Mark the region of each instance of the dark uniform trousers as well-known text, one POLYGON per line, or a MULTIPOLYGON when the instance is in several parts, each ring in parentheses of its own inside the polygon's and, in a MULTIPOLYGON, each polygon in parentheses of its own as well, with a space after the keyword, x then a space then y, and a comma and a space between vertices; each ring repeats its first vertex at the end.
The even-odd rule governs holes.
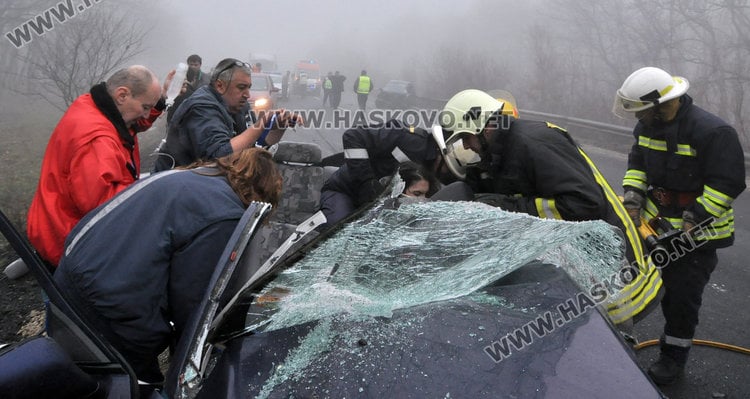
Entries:
POLYGON ((679 362, 685 364, 690 345, 687 341, 693 339, 698 321, 699 310, 702 303, 702 293, 708 281, 718 262, 716 249, 698 250, 686 253, 675 260, 671 260, 662 270, 662 277, 665 289, 665 293, 661 301, 662 311, 666 322, 662 339, 662 348, 669 355, 679 362))

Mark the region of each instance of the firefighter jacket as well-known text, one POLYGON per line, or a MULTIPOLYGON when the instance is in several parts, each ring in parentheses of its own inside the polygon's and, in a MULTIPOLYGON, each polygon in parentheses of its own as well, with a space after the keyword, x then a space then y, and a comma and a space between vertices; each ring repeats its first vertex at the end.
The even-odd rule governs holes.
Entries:
POLYGON ((691 211, 697 224, 706 225, 694 239, 710 248, 730 247, 734 239, 734 214, 731 206, 733 201, 745 188, 745 175, 744 156, 736 130, 716 116, 694 105, 691 96, 683 95, 680 100, 681 104, 674 120, 669 123, 648 127, 639 122, 634 129, 635 142, 629 155, 628 168, 623 181, 624 190, 636 190, 647 195, 645 214, 647 220, 657 215, 667 218, 676 229, 682 229, 684 210, 691 211))
POLYGON ((644 253, 640 236, 618 196, 593 162, 564 129, 549 123, 505 118, 505 127, 497 131, 489 147, 491 159, 485 165, 485 179, 468 183, 476 186, 475 190, 487 189, 495 194, 504 194, 499 202, 492 204, 507 210, 526 213, 540 217, 573 221, 592 220, 603 220, 620 229, 625 246, 625 257, 626 263, 612 285, 612 296, 607 304, 608 314, 614 323, 620 323, 632 318, 638 320, 651 310, 662 290, 662 282, 657 268, 649 262, 644 253))
POLYGON ((606 211, 606 203, 603 193, 591 174, 589 166, 579 153, 577 147, 568 134, 561 129, 549 123, 526 120, 504 120, 509 122, 507 129, 498 129, 489 145, 489 154, 482 157, 486 161, 483 167, 489 175, 489 182, 484 181, 484 187, 473 186, 475 192, 490 192, 509 196, 500 205, 503 209, 525 213, 545 218, 553 218, 574 221, 601 219, 606 211))
POLYGON ((226 244, 246 208, 223 176, 211 176, 216 172, 197 169, 168 171, 141 180, 90 213, 72 230, 65 244, 65 253, 54 275, 55 280, 77 304, 82 304, 84 313, 106 322, 106 331, 113 331, 117 336, 111 338, 118 349, 124 340, 129 348, 138 348, 139 353, 148 353, 155 357, 166 348, 171 339, 179 337, 199 304, 226 244))
POLYGON ((91 210, 121 191, 138 179, 140 168, 139 148, 136 132, 147 129, 161 113, 165 105, 162 98, 147 119, 140 119, 128 130, 103 84, 92 87, 91 92, 78 97, 71 105, 58 123, 49 140, 42 164, 38 187, 29 209, 27 224, 27 233, 30 241, 43 259, 55 266, 59 261, 65 238, 78 221, 91 210), (98 104, 92 96, 97 96, 98 104))
POLYGON ((356 205, 360 205, 371 198, 362 199, 358 197, 361 186, 391 175, 398 169, 400 163, 410 161, 420 164, 436 158, 438 153, 437 146, 429 133, 423 129, 410 127, 397 120, 389 120, 382 125, 369 127, 358 127, 345 131, 342 138, 345 159, 345 163, 335 172, 331 175, 322 188, 322 191, 335 191, 343 193, 353 199, 356 205))

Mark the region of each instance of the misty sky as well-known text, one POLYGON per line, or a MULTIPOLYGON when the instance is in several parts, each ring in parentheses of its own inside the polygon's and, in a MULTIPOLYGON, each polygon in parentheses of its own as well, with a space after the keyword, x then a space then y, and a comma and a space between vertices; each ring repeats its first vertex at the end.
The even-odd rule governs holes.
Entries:
POLYGON ((468 16, 482 15, 481 1, 387 0, 363 1, 328 0, 316 1, 286 0, 261 2, 255 1, 228 0, 216 3, 194 0, 162 0, 154 5, 165 9, 157 17, 159 22, 152 35, 157 40, 149 41, 147 50, 134 61, 151 67, 161 75, 192 53, 202 55, 204 62, 203 69, 207 71, 221 59, 227 57, 247 59, 251 52, 276 54, 282 69, 289 69, 296 60, 309 58, 318 60, 324 70, 340 70, 352 76, 364 68, 369 70, 371 75, 384 75, 394 79, 417 57, 432 53, 443 43, 461 41, 490 41, 508 35, 499 33, 514 19, 509 17, 511 10, 518 12, 518 4, 505 9, 509 12, 498 13, 500 3, 512 4, 506 0, 491 2, 495 8, 484 22, 468 16))

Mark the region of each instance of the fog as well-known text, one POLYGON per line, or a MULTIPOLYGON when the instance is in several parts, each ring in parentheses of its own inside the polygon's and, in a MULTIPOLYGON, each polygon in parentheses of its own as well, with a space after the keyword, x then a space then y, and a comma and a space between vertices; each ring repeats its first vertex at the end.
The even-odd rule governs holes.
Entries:
POLYGON ((315 60, 324 72, 337 70, 348 77, 347 86, 364 68, 373 79, 376 90, 392 78, 413 81, 419 96, 442 100, 465 88, 507 89, 518 99, 518 108, 627 125, 633 122, 616 119, 610 111, 615 91, 632 71, 644 66, 657 66, 690 81, 690 94, 696 102, 735 125, 746 145, 749 104, 743 93, 750 88, 750 9, 731 0, 704 2, 621 0, 590 0, 572 3, 565 0, 469 0, 461 2, 442 0, 383 0, 376 2, 325 0, 310 2, 298 0, 257 1, 137 0, 104 1, 84 0, 8 0, 0 15, 0 26, 6 38, 0 44, 0 77, 3 120, 17 115, 8 107, 29 98, 43 99, 62 113, 73 99, 118 68, 131 64, 147 65, 161 78, 191 54, 201 55, 206 73, 223 58, 230 57, 248 61, 252 53, 272 54, 277 58, 279 71, 291 70, 298 60, 315 60), (28 23, 64 5, 83 9, 76 15, 36 35, 31 32, 29 40, 14 48, 10 37, 22 27, 29 31, 28 23), (110 45, 103 52, 99 42, 110 45), (93 60, 103 53, 110 57, 93 60), (86 75, 80 71, 96 68, 86 75))
POLYGON ((194 0, 183 1, 169 0, 153 5, 160 17, 149 38, 148 48, 133 61, 150 66, 162 74, 192 53, 199 54, 203 59, 203 70, 209 70, 222 58, 231 57, 247 60, 251 53, 274 54, 277 58, 280 70, 291 69, 298 60, 316 60, 324 71, 339 71, 353 78, 364 68, 381 87, 388 79, 419 80, 419 76, 431 66, 431 60, 441 48, 465 46, 477 50, 484 48, 495 52, 494 40, 503 38, 507 50, 511 50, 523 41, 524 29, 533 20, 521 16, 529 6, 519 6, 519 2, 499 1, 468 1, 462 2, 419 0, 409 1, 383 0, 376 2, 356 2, 340 0, 327 0, 312 2, 286 0, 270 2, 254 2, 235 0, 224 1, 216 5, 194 0))

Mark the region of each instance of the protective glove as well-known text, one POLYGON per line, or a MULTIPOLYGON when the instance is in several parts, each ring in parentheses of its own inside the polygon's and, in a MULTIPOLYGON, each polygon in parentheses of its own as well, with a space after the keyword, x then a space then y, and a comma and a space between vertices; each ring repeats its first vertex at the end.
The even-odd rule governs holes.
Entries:
POLYGON ((357 200, 359 205, 367 203, 372 201, 376 199, 384 190, 384 186, 376 179, 370 179, 361 184, 358 190, 357 200))
POLYGON ((683 223, 682 231, 686 232, 690 232, 690 231, 697 223, 695 219, 695 216, 693 212, 688 210, 684 210, 682 215, 683 223))
POLYGON ((641 211, 645 204, 645 199, 643 195, 639 192, 635 190, 629 190, 624 193, 623 200, 623 204, 628 214, 633 221, 636 227, 639 227, 641 223, 641 211))

